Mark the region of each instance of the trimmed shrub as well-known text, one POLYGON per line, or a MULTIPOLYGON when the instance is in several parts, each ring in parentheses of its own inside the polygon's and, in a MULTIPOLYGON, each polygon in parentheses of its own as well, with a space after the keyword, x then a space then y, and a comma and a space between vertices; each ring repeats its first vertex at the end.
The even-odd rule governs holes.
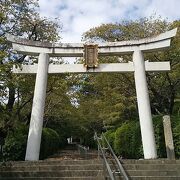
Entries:
POLYGON ((139 123, 137 122, 131 121, 133 122, 127 122, 122 124, 122 126, 117 129, 115 133, 114 149, 117 155, 119 155, 123 157, 124 158, 139 158, 143 156, 142 153, 142 146, 140 130, 139 123))
MULTIPOLYGON (((157 116, 153 117, 153 122, 154 126, 155 136, 157 152, 159 158, 165 158, 167 157, 166 152, 165 139, 164 135, 163 118, 162 116, 157 116)), ((175 149, 175 154, 177 159, 178 158, 180 157, 180 119, 178 115, 176 116, 171 116, 171 124, 173 136, 174 145, 175 149)))
MULTIPOLYGON (((9 160, 13 161, 24 160, 25 158, 26 147, 27 143, 28 129, 25 125, 22 125, 12 132, 9 133, 5 140, 5 144, 3 150, 3 156, 4 160, 9 161, 9 160)), ((43 128, 41 142, 40 160, 41 159, 43 159, 53 154, 58 150, 60 142, 60 138, 57 132, 52 129, 48 128, 43 128)))
POLYGON ((155 137, 156 146, 157 152, 157 156, 160 158, 166 158, 166 152, 165 141, 164 134, 163 121, 163 117, 161 116, 154 116, 153 118, 153 122, 155 137))
MULTIPOLYGON (((108 131, 104 133, 104 134, 112 148, 114 148, 115 132, 111 130, 108 131)), ((102 143, 107 144, 105 142, 102 143)))
POLYGON ((174 140, 175 152, 176 158, 180 158, 180 122, 179 124, 174 130, 174 138, 175 136, 174 140))
POLYGON ((97 144, 95 140, 94 139, 94 132, 89 130, 86 132, 85 131, 83 132, 82 130, 81 134, 82 132, 82 136, 78 138, 80 138, 80 144, 81 144, 90 148, 95 149, 97 148, 97 144))
POLYGON ((26 146, 27 141, 28 129, 25 125, 21 125, 12 132, 12 131, 8 134, 5 140, 5 143, 3 149, 3 156, 4 160, 9 161, 9 160, 13 161, 20 160, 24 160, 25 156, 26 146))
MULTIPOLYGON (((114 132, 112 130, 105 133, 105 135, 113 149, 115 150, 116 154, 121 156, 125 158, 139 158, 143 157, 143 149, 141 140, 141 136, 139 122, 131 121, 133 122, 127 122, 123 124, 114 132)), ((167 158, 166 153, 165 140, 164 135, 163 120, 162 116, 154 116, 153 119, 153 123, 155 135, 157 154, 159 158, 167 158)), ((174 116, 171 116, 171 122, 174 141, 176 159, 180 157, 180 119, 178 115, 174 116)))
POLYGON ((171 119, 173 130, 172 129, 173 133, 174 143, 175 150, 175 154, 176 158, 180 158, 180 118, 177 114, 177 116, 172 116, 171 119))
POLYGON ((51 155, 52 155, 59 149, 60 143, 60 138, 57 132, 52 129, 48 128, 43 128, 42 134, 41 145, 40 155, 40 159, 44 159, 51 155))

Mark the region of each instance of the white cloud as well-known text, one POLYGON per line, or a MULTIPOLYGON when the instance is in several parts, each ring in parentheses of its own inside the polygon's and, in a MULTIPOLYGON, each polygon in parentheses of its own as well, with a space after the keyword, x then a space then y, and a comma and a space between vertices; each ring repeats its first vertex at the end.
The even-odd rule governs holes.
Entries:
POLYGON ((148 16, 152 14, 152 12, 154 12, 158 15, 162 16, 164 18, 168 18, 169 20, 180 19, 180 11, 179 9, 180 5, 180 1, 178 0, 153 0, 150 5, 151 6, 148 6, 144 14, 144 15, 148 16))
POLYGON ((62 42, 77 42, 81 40, 82 33, 88 30, 93 27, 97 26, 103 23, 113 22, 117 22, 124 19, 135 19, 140 17, 149 16, 155 13, 162 16, 163 18, 167 18, 171 20, 180 18, 180 13, 179 9, 180 5, 180 0, 120 0, 40 0, 40 15, 53 18, 54 17, 59 17, 63 25, 62 42))

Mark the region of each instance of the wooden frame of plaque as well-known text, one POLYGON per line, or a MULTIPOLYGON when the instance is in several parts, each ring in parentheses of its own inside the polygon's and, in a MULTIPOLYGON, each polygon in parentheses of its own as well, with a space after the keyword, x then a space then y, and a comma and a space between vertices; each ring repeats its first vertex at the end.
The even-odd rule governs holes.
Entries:
POLYGON ((98 45, 96 44, 84 44, 84 54, 85 64, 84 62, 85 67, 90 68, 94 68, 98 66, 98 45))

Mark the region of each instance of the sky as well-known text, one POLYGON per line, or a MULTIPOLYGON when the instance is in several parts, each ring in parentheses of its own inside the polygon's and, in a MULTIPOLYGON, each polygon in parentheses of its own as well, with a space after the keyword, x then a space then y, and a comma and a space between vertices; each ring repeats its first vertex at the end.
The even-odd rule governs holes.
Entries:
POLYGON ((42 17, 55 18, 59 18, 61 23, 63 27, 62 31, 61 36, 62 37, 61 42, 80 42, 83 33, 91 28, 96 27, 104 23, 115 23, 124 20, 132 19, 133 20, 137 19, 141 17, 148 17, 154 14, 170 21, 180 19, 180 0, 39 0, 40 8, 40 13, 42 17))

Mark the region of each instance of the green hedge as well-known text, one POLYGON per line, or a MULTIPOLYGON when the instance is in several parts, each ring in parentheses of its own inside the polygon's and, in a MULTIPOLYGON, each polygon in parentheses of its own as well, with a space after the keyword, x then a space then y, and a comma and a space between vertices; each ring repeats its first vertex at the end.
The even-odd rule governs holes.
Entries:
POLYGON ((179 124, 174 130, 174 138, 175 136, 174 140, 175 152, 176 158, 180 158, 180 122, 179 124))
POLYGON ((25 156, 26 146, 27 141, 28 129, 25 125, 22 125, 18 127, 12 132, 13 131, 9 132, 9 133, 5 140, 5 143, 3 149, 3 158, 5 161, 9 161, 9 160, 13 161, 20 160, 24 160, 25 156))
POLYGON ((97 148, 97 144, 95 140, 94 139, 94 132, 89 130, 87 132, 83 132, 82 130, 82 136, 78 138, 80 138, 80 144, 81 144, 87 147, 87 146, 93 149, 97 148))
POLYGON ((60 145, 60 138, 57 132, 52 129, 48 128, 43 128, 42 135, 41 143, 40 158, 41 159, 47 158, 48 156, 52 155, 59 149, 60 145))
POLYGON ((164 132, 163 121, 163 117, 161 116, 154 116, 153 119, 153 124, 155 136, 155 140, 156 144, 157 154, 158 158, 166 158, 166 152, 165 141, 164 132))
MULTIPOLYGON (((24 160, 25 158, 26 147, 27 143, 28 129, 29 128, 24 125, 20 125, 22 126, 17 127, 14 131, 9 133, 5 140, 5 144, 3 150, 3 159, 6 161, 13 161, 24 160)), ((43 159, 55 153, 58 149, 60 145, 60 138, 57 132, 49 128, 43 128, 42 134, 41 145, 40 155, 40 159, 43 159)))
POLYGON ((180 116, 176 115, 178 116, 172 116, 171 119, 173 130, 172 129, 173 133, 174 143, 175 150, 175 154, 176 158, 180 158, 180 116))
MULTIPOLYGON (((161 116, 156 116, 154 117, 153 118, 153 122, 154 126, 155 136, 157 152, 159 158, 165 158, 167 157, 166 153, 165 140, 164 134, 163 121, 163 117, 161 116)), ((176 116, 171 116, 171 124, 173 136, 174 145, 175 149, 175 152, 176 158, 180 158, 180 118, 177 114, 176 116)))
MULTIPOLYGON (((113 131, 106 131, 105 135, 109 142, 112 147, 116 153, 116 154, 125 158, 143 158, 143 151, 141 137, 140 126, 138 121, 128 121, 130 122, 123 123, 120 127, 113 131)), ((157 154, 159 158, 166 158, 166 151, 164 134, 163 121, 163 117, 161 116, 154 116, 153 119, 153 123, 155 135, 157 154)), ((176 158, 180 158, 180 119, 178 115, 174 116, 171 116, 171 120, 173 136, 174 140, 175 152, 176 158)))
MULTIPOLYGON (((110 130, 104 133, 105 136, 112 148, 114 148, 115 132, 112 130, 110 130)), ((106 145, 105 141, 104 143, 103 141, 104 145, 106 145)))
POLYGON ((139 123, 137 122, 131 121, 133 122, 127 122, 122 124, 122 126, 117 129, 115 133, 114 148, 115 151, 117 155, 121 156, 124 158, 139 158, 143 157, 142 152, 142 145, 140 131, 139 123))

